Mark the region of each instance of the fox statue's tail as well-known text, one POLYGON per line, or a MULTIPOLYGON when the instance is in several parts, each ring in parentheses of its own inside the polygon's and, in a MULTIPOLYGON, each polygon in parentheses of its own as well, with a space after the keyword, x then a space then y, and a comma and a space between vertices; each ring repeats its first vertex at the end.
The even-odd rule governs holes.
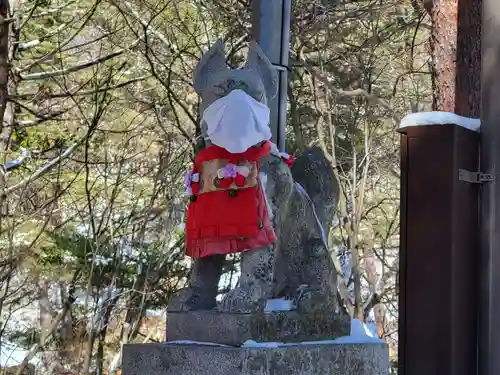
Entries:
POLYGON ((312 202, 319 222, 323 228, 328 228, 331 224, 338 203, 339 195, 339 184, 330 163, 321 149, 316 147, 305 149, 295 160, 292 170, 292 174, 295 182, 299 184, 298 189, 302 187, 312 202))

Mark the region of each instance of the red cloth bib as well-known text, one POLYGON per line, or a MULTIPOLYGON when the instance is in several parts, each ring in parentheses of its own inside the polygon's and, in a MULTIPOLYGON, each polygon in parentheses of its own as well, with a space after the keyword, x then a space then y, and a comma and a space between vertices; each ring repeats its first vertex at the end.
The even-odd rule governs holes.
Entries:
POLYGON ((264 193, 258 179, 258 168, 259 160, 270 153, 270 144, 267 142, 260 147, 251 148, 244 153, 232 154, 219 146, 211 146, 201 150, 196 157, 193 172, 199 173, 199 182, 194 190, 194 198, 188 208, 186 228, 186 235, 185 254, 191 257, 199 258, 217 254, 227 254, 245 251, 271 244, 277 239, 267 209, 264 193), (243 165, 248 173, 246 177, 239 175, 233 178, 225 179, 220 178, 220 170, 228 164, 239 168, 243 165))

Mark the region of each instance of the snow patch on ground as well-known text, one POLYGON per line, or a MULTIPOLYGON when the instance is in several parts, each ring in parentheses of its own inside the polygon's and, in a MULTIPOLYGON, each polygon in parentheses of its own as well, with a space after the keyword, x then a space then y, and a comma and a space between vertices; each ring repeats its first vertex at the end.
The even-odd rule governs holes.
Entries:
POLYGON ((434 112, 422 112, 412 113, 406 116, 401 120, 400 127, 401 128, 412 126, 432 125, 451 124, 455 124, 459 126, 473 131, 480 132, 480 119, 469 118, 457 115, 457 114, 449 112, 440 112, 436 111, 434 112))
POLYGON ((281 299, 272 299, 268 300, 264 309, 265 314, 266 313, 274 312, 287 311, 291 311, 295 309, 295 306, 292 300, 287 300, 283 298, 279 298, 281 299))

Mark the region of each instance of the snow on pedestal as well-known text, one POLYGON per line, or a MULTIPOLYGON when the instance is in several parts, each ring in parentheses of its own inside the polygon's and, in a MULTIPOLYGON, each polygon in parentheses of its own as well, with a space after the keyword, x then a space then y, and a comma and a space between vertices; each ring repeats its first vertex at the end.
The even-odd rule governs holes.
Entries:
POLYGON ((343 344, 361 344, 382 343, 384 342, 373 333, 377 331, 373 324, 366 324, 357 319, 353 319, 351 322, 351 328, 349 336, 340 337, 333 340, 311 341, 296 343, 270 342, 256 342, 252 340, 247 340, 242 347, 261 348, 273 348, 286 346, 309 345, 320 345, 343 344))
MULTIPOLYGON (((272 348, 288 346, 307 345, 320 345, 343 344, 360 344, 383 343, 383 340, 377 337, 375 324, 362 322, 358 319, 352 319, 351 324, 350 335, 337 338, 333 340, 309 341, 288 343, 280 342, 258 342, 251 340, 245 341, 242 346, 248 348, 272 348)), ((230 346, 215 343, 187 340, 178 340, 165 342, 166 345, 189 345, 212 346, 228 347, 230 346)))
POLYGON ((177 340, 175 341, 168 341, 163 343, 163 344, 168 345, 192 345, 209 346, 226 347, 230 347, 227 345, 219 344, 215 343, 203 342, 199 341, 187 340, 177 340))
POLYGON ((479 132, 480 130, 480 119, 469 118, 457 115, 457 114, 449 112, 440 112, 437 111, 433 112, 422 112, 412 113, 404 117, 400 123, 400 128, 415 126, 433 125, 452 124, 474 131, 479 132))
POLYGON ((284 299, 285 298, 280 298, 278 299, 272 299, 268 300, 264 309, 265 314, 266 313, 284 311, 291 311, 295 309, 295 307, 293 301, 284 299))

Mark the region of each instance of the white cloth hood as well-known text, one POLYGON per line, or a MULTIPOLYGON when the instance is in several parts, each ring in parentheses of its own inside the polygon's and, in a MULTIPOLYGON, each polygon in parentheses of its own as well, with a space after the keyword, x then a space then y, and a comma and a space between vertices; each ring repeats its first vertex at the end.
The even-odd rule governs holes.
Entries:
POLYGON ((263 141, 269 140, 272 136, 269 126, 270 111, 267 105, 261 103, 251 97, 242 90, 237 89, 232 91, 227 95, 213 102, 202 114, 202 120, 207 124, 207 137, 214 144, 227 150, 232 153, 241 153, 246 151, 250 147, 263 141))

